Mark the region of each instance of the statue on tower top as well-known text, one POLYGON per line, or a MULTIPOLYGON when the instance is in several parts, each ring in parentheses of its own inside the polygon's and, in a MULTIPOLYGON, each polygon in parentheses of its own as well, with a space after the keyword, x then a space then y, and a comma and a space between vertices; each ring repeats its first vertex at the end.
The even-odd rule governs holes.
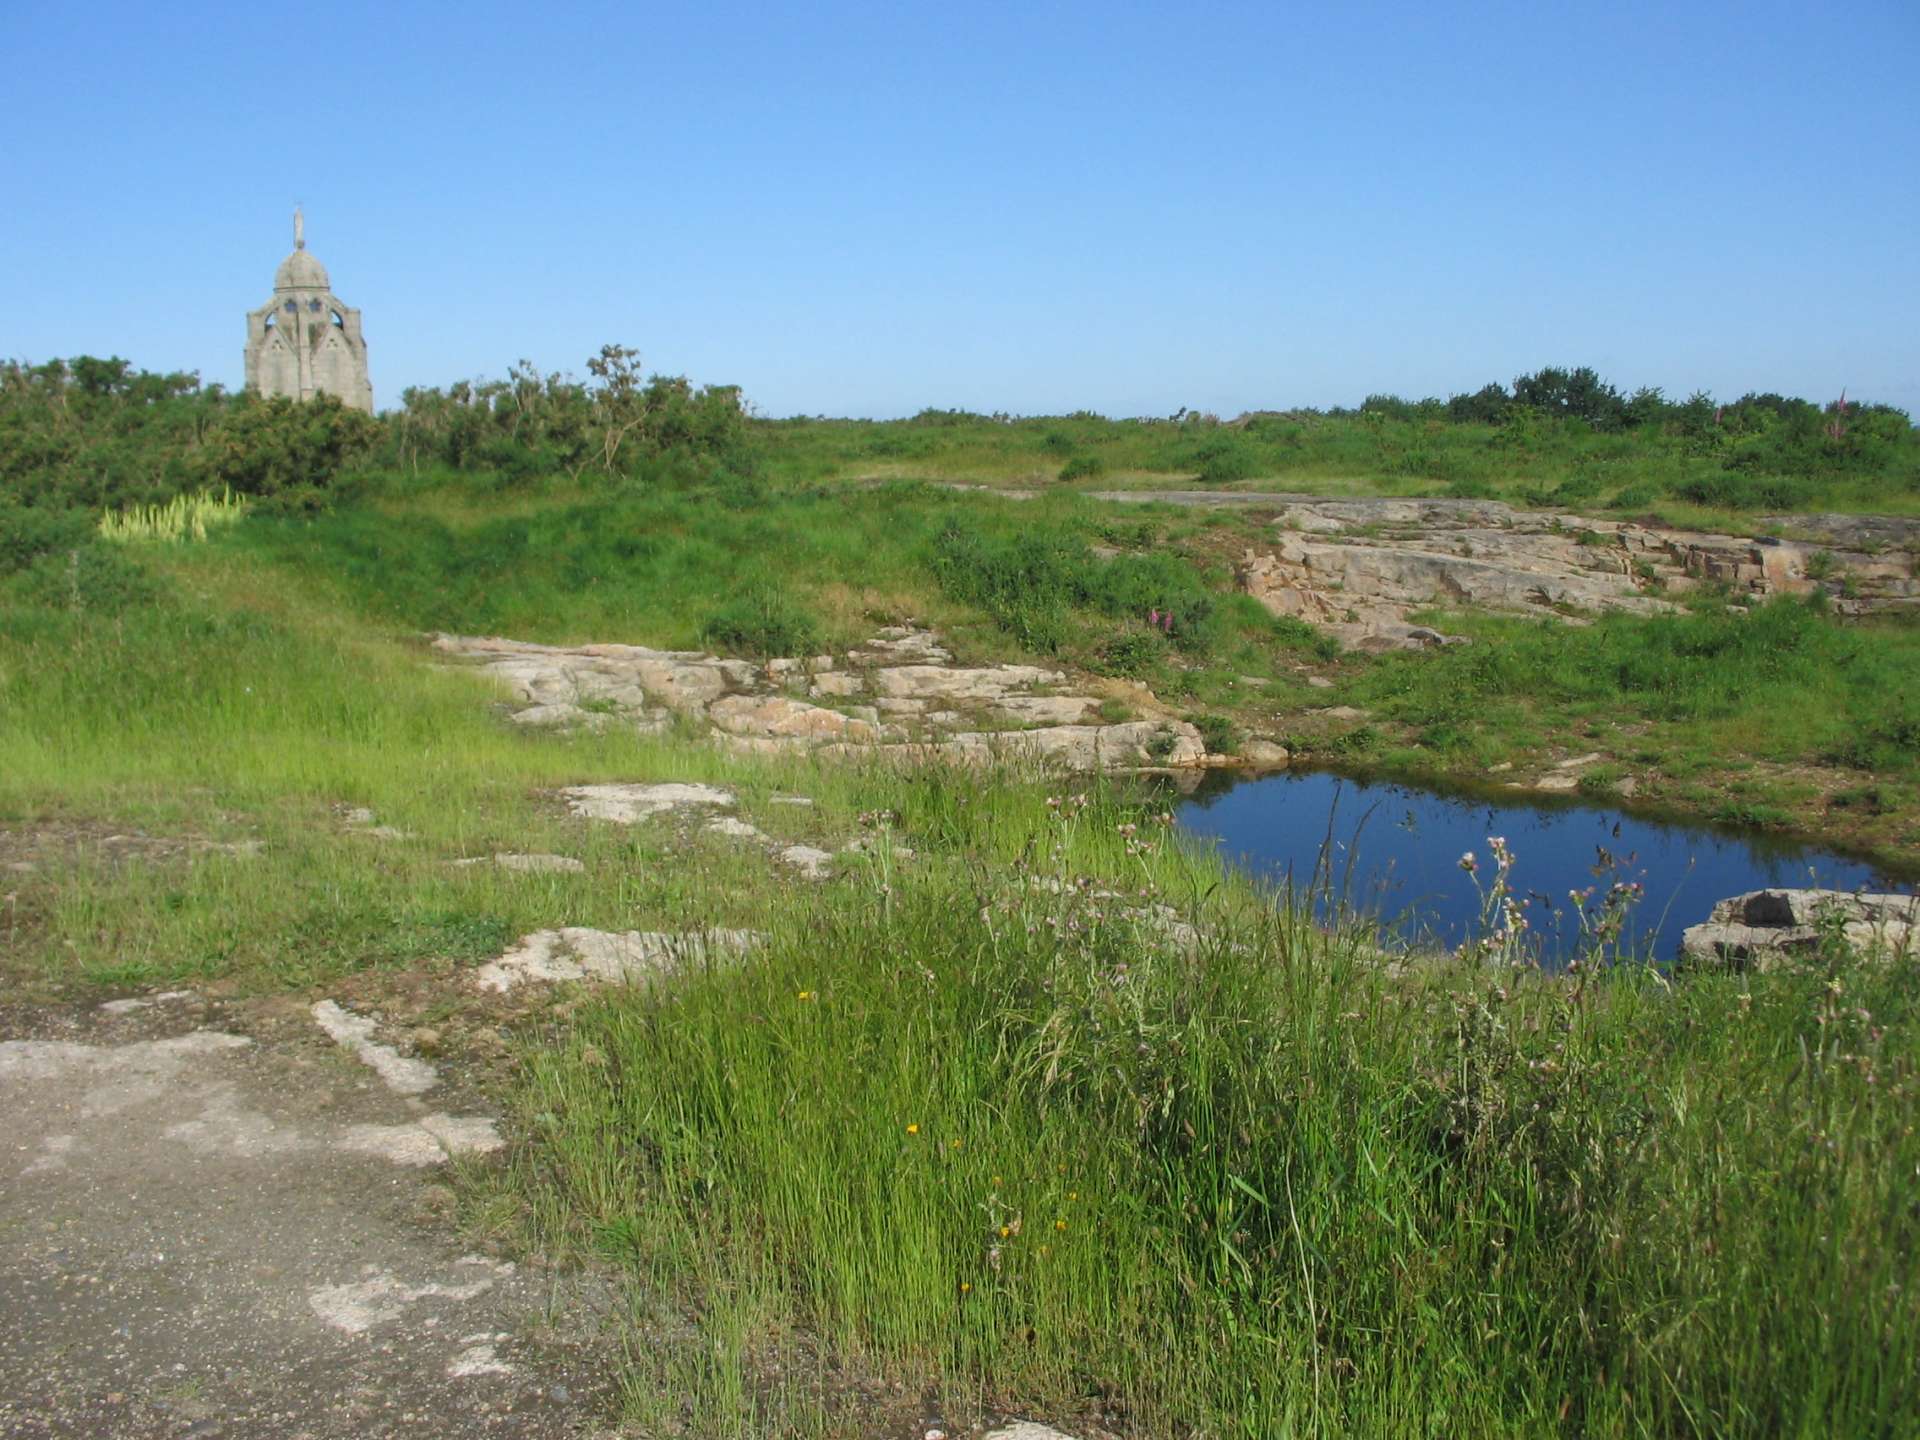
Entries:
POLYGON ((294 219, 294 241, 296 250, 304 250, 304 224, 302 211, 300 206, 296 204, 294 219))

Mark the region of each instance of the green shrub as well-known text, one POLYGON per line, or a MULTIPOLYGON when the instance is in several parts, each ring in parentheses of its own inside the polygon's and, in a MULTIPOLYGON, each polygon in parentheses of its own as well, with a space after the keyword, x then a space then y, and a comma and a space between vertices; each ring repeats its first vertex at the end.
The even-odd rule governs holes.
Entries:
POLYGON ((1105 462, 1098 456, 1082 454, 1071 457, 1060 471, 1058 478, 1063 481, 1098 478, 1106 472, 1105 462))
POLYGON ((1029 531, 1009 540, 993 539, 953 519, 935 537, 931 568, 948 595, 980 606, 1029 649, 1052 654, 1064 642, 1066 616, 1074 597, 1076 576, 1090 565, 1091 557, 1082 543, 1054 530, 1029 531))
POLYGON ((709 615, 701 628, 702 641, 719 650, 756 657, 802 657, 819 652, 819 633, 816 621, 777 585, 764 580, 709 615))
POLYGON ((1199 733, 1207 751, 1214 754, 1231 755, 1238 752, 1243 737, 1240 727, 1228 717, 1212 714, 1196 716, 1192 721, 1199 733))
POLYGON ((1920 761, 1920 705, 1910 698, 1900 697, 1891 710, 1861 724, 1822 757, 1829 762, 1856 770, 1882 773, 1908 768, 1920 761))
POLYGON ((980 606, 1028 648, 1052 653, 1065 642, 1069 619, 1075 610, 1089 610, 1110 618, 1151 624, 1182 649, 1203 654, 1215 639, 1216 599, 1188 563, 1164 551, 1097 561, 1083 540, 1059 528, 1030 529, 1008 539, 992 536, 954 518, 935 537, 930 565, 948 595, 980 606))
POLYGON ((1165 655, 1166 644, 1160 632, 1134 628, 1109 640, 1099 648, 1089 667, 1099 674, 1137 680, 1146 680, 1158 673, 1165 655))
POLYGON ((303 403, 280 397, 267 400, 250 399, 234 408, 208 439, 205 466, 211 480, 242 495, 273 499, 296 508, 313 508, 322 503, 327 490, 348 467, 370 456, 380 437, 380 425, 373 417, 345 406, 328 394, 303 403))
POLYGON ((1716 508, 1742 510, 1791 510, 1812 508, 1826 488, 1809 480, 1786 476, 1749 475, 1729 470, 1682 481, 1672 489, 1677 498, 1716 508))
POLYGON ((1252 447, 1231 436, 1220 436, 1202 443, 1195 453, 1198 464, 1197 479, 1206 484, 1227 484, 1251 479, 1261 472, 1259 457, 1252 447))
POLYGON ((152 603, 164 592, 161 583, 116 545, 91 542, 71 549, 41 554, 17 579, 17 594, 29 604, 43 608, 112 617, 152 603))
POLYGON ((0 501, 0 577, 26 569, 42 556, 57 551, 73 549, 90 542, 94 523, 86 512, 56 507, 24 506, 0 501))

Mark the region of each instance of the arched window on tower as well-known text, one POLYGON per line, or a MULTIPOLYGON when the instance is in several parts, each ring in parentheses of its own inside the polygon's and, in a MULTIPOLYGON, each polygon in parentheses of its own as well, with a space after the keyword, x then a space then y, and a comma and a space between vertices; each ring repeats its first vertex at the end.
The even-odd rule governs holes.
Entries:
POLYGON ((263 324, 263 328, 270 331, 276 328, 278 318, 276 314, 269 313, 265 318, 263 324))
POLYGON ((337 311, 329 311, 331 323, 334 327, 344 329, 344 320, 341 314, 337 311))

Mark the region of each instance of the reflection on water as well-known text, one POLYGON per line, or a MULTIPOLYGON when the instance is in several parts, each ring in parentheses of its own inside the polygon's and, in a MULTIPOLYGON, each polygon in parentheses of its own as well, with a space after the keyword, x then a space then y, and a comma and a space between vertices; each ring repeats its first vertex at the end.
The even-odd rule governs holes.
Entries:
POLYGON ((1326 772, 1292 771, 1256 779, 1216 772, 1177 804, 1176 817, 1188 833, 1218 842, 1225 858, 1302 896, 1310 892, 1323 919, 1343 907, 1373 916, 1383 928, 1405 939, 1457 947, 1476 932, 1482 896, 1457 862, 1467 850, 1478 854, 1487 880, 1487 838, 1502 835, 1517 857, 1511 881, 1517 896, 1532 898, 1528 913, 1548 960, 1571 953, 1580 935, 1567 892, 1596 886, 1596 899, 1614 881, 1640 881, 1646 896, 1629 920, 1625 938, 1635 952, 1671 959, 1687 926, 1703 921, 1716 900, 1767 886, 1912 891, 1913 885, 1871 864, 1766 835, 1645 819, 1584 804, 1443 794, 1398 783, 1344 777, 1326 772))

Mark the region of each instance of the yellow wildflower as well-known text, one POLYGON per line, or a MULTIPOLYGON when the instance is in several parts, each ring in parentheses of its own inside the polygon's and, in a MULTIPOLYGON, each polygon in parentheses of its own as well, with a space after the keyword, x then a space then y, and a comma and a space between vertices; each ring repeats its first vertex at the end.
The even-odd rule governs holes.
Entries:
POLYGON ((911 1136, 917 1136, 920 1128, 917 1123, 909 1123, 906 1128, 906 1133, 911 1136))

